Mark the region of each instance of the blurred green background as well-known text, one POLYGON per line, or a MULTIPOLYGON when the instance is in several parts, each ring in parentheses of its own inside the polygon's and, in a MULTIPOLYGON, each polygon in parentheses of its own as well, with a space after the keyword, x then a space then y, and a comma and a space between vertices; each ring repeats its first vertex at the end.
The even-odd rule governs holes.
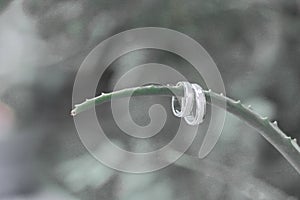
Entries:
MULTIPOLYGON (((89 155, 79 139, 72 118, 69 114, 72 107, 72 88, 76 73, 84 58, 98 43, 113 35, 126 30, 139 27, 165 27, 184 33, 199 42, 208 52, 216 63, 222 75, 228 96, 239 99, 246 104, 251 104, 254 110, 261 114, 279 122, 279 127, 292 137, 300 139, 300 36, 300 0, 271 0, 255 1, 244 0, 212 1, 196 0, 185 1, 173 0, 133 0, 129 1, 79 0, 18 0, 10 1, 0 0, 0 7, 0 199, 81 199, 85 200, 112 199, 129 200, 140 199, 183 199, 300 199, 300 176, 274 148, 254 130, 233 116, 228 115, 222 135, 215 148, 207 158, 200 160, 195 157, 198 147, 198 138, 184 157, 168 167, 156 172, 138 175, 123 173, 107 168, 89 155)), ((140 125, 149 123, 147 110, 153 102, 163 104, 168 112, 168 121, 158 141, 153 140, 140 143, 124 137, 113 121, 109 106, 97 106, 99 120, 110 134, 111 139, 131 150, 159 146, 170 140, 174 126, 179 121, 171 114, 169 106, 170 99, 165 97, 149 98, 132 99, 132 117, 140 125)), ((165 52, 154 50, 142 50, 120 57, 104 74, 99 84, 98 93, 110 91, 120 76, 132 67, 149 61, 167 64, 177 69, 192 73, 184 60, 165 52)))

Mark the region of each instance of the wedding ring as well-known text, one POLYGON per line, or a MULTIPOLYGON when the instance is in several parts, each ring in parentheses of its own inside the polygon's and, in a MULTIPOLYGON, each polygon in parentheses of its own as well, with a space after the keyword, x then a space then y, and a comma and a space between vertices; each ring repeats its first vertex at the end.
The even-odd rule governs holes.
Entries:
POLYGON ((177 110, 175 107, 175 101, 179 101, 177 100, 179 99, 174 96, 172 96, 172 103, 171 101, 172 106, 172 110, 175 116, 179 117, 183 117, 187 116, 191 113, 193 106, 194 97, 194 93, 192 87, 192 86, 189 82, 181 81, 183 82, 178 82, 176 86, 183 86, 184 90, 184 96, 180 98, 181 100, 180 106, 180 110, 177 110))
POLYGON ((197 125, 203 122, 206 110, 206 99, 202 88, 197 84, 192 84, 192 88, 194 92, 194 95, 196 104, 195 113, 192 112, 188 115, 184 117, 185 121, 190 125, 197 125))

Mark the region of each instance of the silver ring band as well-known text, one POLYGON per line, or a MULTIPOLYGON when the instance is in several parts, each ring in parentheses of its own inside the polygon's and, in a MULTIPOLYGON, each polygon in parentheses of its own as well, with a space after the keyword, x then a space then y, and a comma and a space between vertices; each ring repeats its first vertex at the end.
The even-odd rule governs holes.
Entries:
POLYGON ((180 111, 175 108, 175 96, 172 96, 172 103, 171 101, 172 106, 172 110, 174 115, 178 117, 184 117, 189 115, 192 110, 193 106, 194 97, 194 93, 192 87, 192 86, 189 82, 181 81, 183 82, 178 82, 176 86, 183 86, 184 90, 184 95, 185 96, 181 97, 180 111))
POLYGON ((184 117, 185 121, 190 125, 197 125, 203 122, 206 110, 206 99, 202 88, 197 84, 192 84, 192 90, 193 88, 195 98, 196 106, 195 114, 194 115, 192 111, 191 114, 184 117))

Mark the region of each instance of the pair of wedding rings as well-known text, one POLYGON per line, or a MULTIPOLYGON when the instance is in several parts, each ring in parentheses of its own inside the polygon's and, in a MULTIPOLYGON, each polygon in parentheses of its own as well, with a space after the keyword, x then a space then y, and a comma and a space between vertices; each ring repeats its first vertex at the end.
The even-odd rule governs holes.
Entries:
POLYGON ((190 125, 197 125, 203 122, 206 110, 206 99, 202 89, 199 85, 194 83, 192 84, 188 82, 182 81, 184 82, 178 82, 176 86, 183 86, 184 92, 184 96, 180 98, 181 100, 180 105, 180 109, 179 111, 175 106, 175 102, 179 100, 174 95, 172 98, 172 110, 175 116, 180 117, 184 117, 185 121, 190 125), (193 110, 194 106, 195 104, 195 110, 194 108, 193 110))

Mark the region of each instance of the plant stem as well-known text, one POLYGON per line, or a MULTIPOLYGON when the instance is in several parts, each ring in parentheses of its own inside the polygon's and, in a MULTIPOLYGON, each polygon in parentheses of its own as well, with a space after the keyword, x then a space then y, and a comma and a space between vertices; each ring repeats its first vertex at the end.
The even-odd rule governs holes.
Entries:
MULTIPOLYGON (((267 117, 262 117, 256 113, 249 107, 244 106, 240 101, 236 101, 224 96, 221 94, 217 94, 209 90, 204 92, 208 103, 213 103, 213 105, 225 109, 253 127, 269 142, 279 151, 296 170, 300 175, 300 148, 297 143, 296 139, 292 139, 279 129, 276 121, 272 123, 269 121, 267 117)), ((74 116, 81 112, 86 110, 96 105, 109 101, 113 98, 120 98, 134 96, 156 95, 173 96, 183 96, 183 88, 180 86, 162 86, 150 85, 152 86, 147 86, 132 88, 130 88, 101 95, 91 99, 88 99, 84 102, 80 104, 75 105, 75 108, 71 111, 71 115, 74 116)))

